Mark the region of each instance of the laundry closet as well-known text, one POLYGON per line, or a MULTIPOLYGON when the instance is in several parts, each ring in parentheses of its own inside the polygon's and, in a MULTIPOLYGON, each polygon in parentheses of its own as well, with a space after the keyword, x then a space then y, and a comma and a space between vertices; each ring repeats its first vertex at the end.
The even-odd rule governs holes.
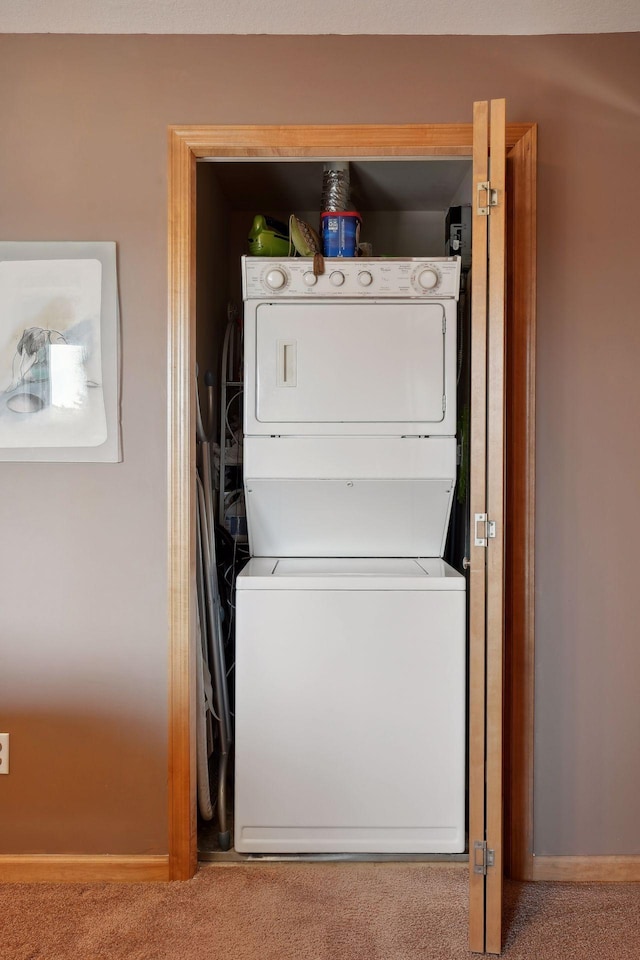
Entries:
MULTIPOLYGON (((192 877, 200 858, 289 857, 468 858, 470 949, 498 953, 502 942, 502 881, 505 871, 522 878, 530 869, 532 839, 534 576, 536 183, 536 125, 529 122, 507 123, 505 100, 473 103, 471 123, 389 125, 181 126, 169 130, 169 532, 170 712, 170 872, 173 879, 192 877), (367 706, 364 694, 385 670, 363 683, 351 657, 349 616, 336 616, 344 593, 368 616, 384 655, 366 661, 367 669, 388 655, 393 638, 420 631, 423 614, 406 617, 407 630, 370 613, 384 594, 418 596, 426 583, 437 584, 424 561, 449 563, 466 599, 464 724, 466 741, 463 853, 433 853, 433 836, 415 854, 361 840, 361 829, 396 825, 405 770, 421 771, 422 743, 452 729, 437 708, 418 735, 408 738, 404 703, 414 710, 424 692, 418 681, 406 698, 396 670, 402 659, 397 642, 385 685, 367 706), (402 336, 345 337, 334 319, 328 344, 319 310, 325 302, 374 306, 388 319, 389 293, 421 308, 439 305, 446 316, 459 295, 454 371, 456 419, 454 467, 436 478, 430 456, 411 461, 406 452, 433 438, 433 429, 366 433, 361 391, 354 391, 346 418, 332 398, 346 396, 352 365, 380 424, 399 397, 411 403, 412 390, 391 390, 379 370, 369 383, 352 343, 381 342, 416 368, 415 352, 400 350, 420 328, 403 312, 402 336), (289 519, 312 488, 341 493, 320 499, 351 520, 358 518, 374 481, 398 481, 403 470, 406 488, 364 528, 368 536, 403 528, 417 483, 450 479, 441 494, 451 500, 443 555, 418 556, 415 549, 373 553, 336 556, 313 545, 297 552, 278 540, 284 527, 276 523, 275 555, 249 557, 256 530, 250 517, 289 519), (326 273, 315 272, 311 256, 248 268, 247 239, 257 213, 285 220, 292 212, 317 226, 325 161, 350 161, 354 208, 361 214, 365 260, 325 261, 326 273), (461 252, 447 248, 446 210, 471 204, 473 266, 452 296, 438 297, 446 271, 436 258, 461 252), (247 692, 262 666, 248 651, 260 634, 271 644, 285 622, 289 657, 267 657, 275 698, 266 704, 247 692), (248 308, 254 322, 253 423, 245 422, 239 399, 248 384, 240 321, 248 308), (334 645, 314 687, 296 638, 315 633, 319 653, 328 637, 334 645), (307 743, 312 766, 330 772, 331 821, 312 779, 298 776, 307 743), (277 419, 300 383, 307 392, 308 435, 294 431, 302 416, 277 419), (202 667, 203 622, 222 620, 212 655, 219 667, 211 681, 202 667), (314 303, 313 324, 283 329, 284 308, 314 303), (285 733, 299 732, 298 755, 273 726, 288 711, 285 733), (209 480, 200 489, 194 468, 208 445, 209 480), (381 439, 397 442, 404 456, 372 455, 381 439), (202 604, 202 569, 208 565, 216 591, 202 604), (298 654, 297 679, 289 685, 278 664, 292 664, 298 654), (252 629, 248 615, 254 600, 267 631, 252 629), (317 358, 322 356, 328 375, 308 380, 307 375, 317 358), (317 622, 307 603, 310 594, 325 598, 317 622), (212 765, 205 751, 220 738, 226 747, 212 765), (284 603, 287 613, 266 617, 265 602, 284 603), (258 749, 259 763, 247 762, 263 734, 271 756, 258 749), (229 639, 235 619, 240 638, 238 662, 229 639), (410 571, 379 569, 389 561, 409 561, 410 571), (342 460, 316 456, 327 441, 342 460), (271 490, 284 513, 264 510, 271 490), (268 805, 242 811, 242 795, 268 805), (312 433, 320 422, 348 430, 312 433), (297 808, 291 775, 304 785, 297 808), (290 853, 283 851, 281 826, 290 832, 290 853), (240 820, 235 819, 231 798, 239 789, 240 820), (343 726, 352 740, 339 759, 343 726), (200 417, 195 402, 196 359, 199 375, 200 417), (328 717, 334 725, 333 735, 318 735, 328 717), (292 614, 299 601, 303 609, 301 629, 292 614), (204 811, 197 850, 197 805, 204 811), (321 699, 331 680, 333 704, 321 699), (448 183, 428 175, 453 172, 448 183), (243 853, 232 849, 237 830, 243 853), (353 450, 370 451, 355 463, 353 450), (241 770, 234 779, 234 748, 241 770), (363 763, 369 780, 356 776, 363 763), (320 395, 325 409, 311 409, 320 395), (349 716, 350 689, 357 693, 349 716), (214 490, 216 470, 224 483, 214 490)), ((339 512, 314 513, 313 537, 332 527, 339 512)), ((452 385, 444 371, 440 415, 451 409, 452 385)), ((447 315, 438 335, 429 323, 434 344, 452 332, 447 315)), ((418 793, 408 786, 405 814, 418 793)))
POLYGON ((312 258, 246 257, 253 220, 259 214, 288 225, 291 213, 318 229, 324 176, 333 164, 331 157, 311 160, 201 160, 197 166, 196 345, 200 407, 199 469, 213 495, 200 506, 208 522, 199 526, 199 558, 212 540, 208 575, 219 574, 212 618, 204 594, 199 605, 204 666, 199 667, 199 856, 214 860, 241 856, 466 859, 468 854, 467 777, 468 646, 466 573, 469 530, 470 283, 472 168, 470 158, 358 159, 347 163, 351 208, 359 213, 363 256, 326 259, 323 274, 315 277, 312 258), (209 752, 210 796, 203 784, 209 752), (203 450, 212 467, 202 469, 203 450))

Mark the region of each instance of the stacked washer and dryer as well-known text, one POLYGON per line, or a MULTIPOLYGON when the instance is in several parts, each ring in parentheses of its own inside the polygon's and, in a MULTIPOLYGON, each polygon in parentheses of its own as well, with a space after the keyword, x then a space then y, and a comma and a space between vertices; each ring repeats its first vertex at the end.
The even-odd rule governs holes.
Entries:
POLYGON ((466 585, 464 577, 442 560, 454 492, 456 472, 456 310, 460 281, 460 258, 325 260, 325 274, 315 277, 310 259, 242 258, 245 329, 244 480, 251 559, 236 580, 236 699, 235 848, 252 853, 453 853, 465 850, 466 585))

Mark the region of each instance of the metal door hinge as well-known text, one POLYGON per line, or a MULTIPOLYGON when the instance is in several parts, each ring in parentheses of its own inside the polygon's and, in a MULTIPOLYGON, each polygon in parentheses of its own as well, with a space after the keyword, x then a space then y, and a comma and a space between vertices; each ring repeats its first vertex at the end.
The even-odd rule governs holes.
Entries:
POLYGON ((495 851, 487 848, 487 841, 474 841, 473 850, 473 872, 477 874, 487 875, 487 868, 495 866, 495 851))
POLYGON ((491 207, 498 206, 498 190, 491 187, 490 181, 485 181, 477 183, 477 214, 480 216, 489 216, 491 207), (484 198, 481 194, 485 194, 484 198))
POLYGON ((475 513, 475 546, 488 547, 488 539, 496 538, 496 522, 488 520, 487 513, 475 513), (484 527, 478 525, 484 523, 484 527))

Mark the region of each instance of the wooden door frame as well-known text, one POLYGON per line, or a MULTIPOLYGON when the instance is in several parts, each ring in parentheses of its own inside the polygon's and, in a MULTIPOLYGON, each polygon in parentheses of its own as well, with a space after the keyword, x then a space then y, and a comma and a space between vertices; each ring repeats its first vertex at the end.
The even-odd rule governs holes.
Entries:
MULTIPOLYGON (((194 495, 195 429, 194 385, 195 353, 196 168, 197 159, 288 159, 473 157, 473 124, 409 125, 235 126, 174 126, 169 128, 168 237, 168 486, 169 722, 168 766, 169 788, 169 865, 171 879, 189 879, 197 869, 195 710, 195 499, 194 495)), ((506 627, 505 868, 508 875, 527 880, 533 873, 533 659, 535 419, 535 307, 536 125, 531 123, 507 124, 507 149, 511 201, 508 284, 507 423, 506 627)))

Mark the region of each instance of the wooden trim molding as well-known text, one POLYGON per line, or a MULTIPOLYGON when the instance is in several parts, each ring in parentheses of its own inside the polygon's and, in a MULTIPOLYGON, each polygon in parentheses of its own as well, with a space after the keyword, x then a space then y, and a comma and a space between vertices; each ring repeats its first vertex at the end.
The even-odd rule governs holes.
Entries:
POLYGON ((0 855, 0 882, 22 883, 45 882, 145 882, 169 880, 169 855, 154 856, 146 855, 116 856, 103 855, 0 855))
MULTIPOLYGON (((397 125, 368 125, 272 126, 176 126, 169 128, 169 238, 168 242, 169 326, 168 386, 169 395, 168 452, 169 699, 169 842, 171 879, 189 878, 196 871, 195 656, 195 624, 193 591, 195 555, 195 522, 193 468, 195 458, 193 384, 195 365, 195 174, 197 159, 297 158, 473 156, 473 124, 397 125)), ((513 150, 534 127, 532 123, 506 124, 507 150, 513 150)), ((532 443, 533 419, 525 420, 526 445, 532 443)), ((532 576, 532 565, 518 570, 518 575, 532 576)), ((529 510, 533 501, 524 500, 518 509, 529 510)), ((527 597, 532 596, 532 582, 523 589, 527 597)), ((525 542, 522 550, 533 552, 525 542)))
POLYGON ((640 856, 533 856, 532 861, 531 879, 538 881, 606 882, 640 882, 640 856))
MULTIPOLYGON (((423 124, 389 125, 363 124, 359 125, 271 125, 173 126, 169 128, 170 134, 188 146, 193 156, 200 159, 212 157, 264 158, 293 157, 334 158, 338 155, 345 157, 375 158, 385 156, 473 156, 473 124, 423 124)), ((506 125, 507 150, 511 149, 533 125, 529 122, 506 125)))
POLYGON ((535 455, 536 278, 536 204, 537 128, 533 124, 508 154, 507 163, 508 204, 507 309, 507 406, 506 515, 509 534, 506 544, 505 569, 505 826, 505 872, 510 877, 523 880, 532 879, 533 836, 534 639, 535 455))
POLYGON ((195 503, 194 488, 195 442, 194 380, 195 374, 195 157, 186 139, 169 132, 169 226, 168 263, 169 294, 168 431, 168 494, 169 702, 169 842, 171 879, 188 879, 196 872, 196 857, 195 656, 194 584, 195 580, 195 503))

